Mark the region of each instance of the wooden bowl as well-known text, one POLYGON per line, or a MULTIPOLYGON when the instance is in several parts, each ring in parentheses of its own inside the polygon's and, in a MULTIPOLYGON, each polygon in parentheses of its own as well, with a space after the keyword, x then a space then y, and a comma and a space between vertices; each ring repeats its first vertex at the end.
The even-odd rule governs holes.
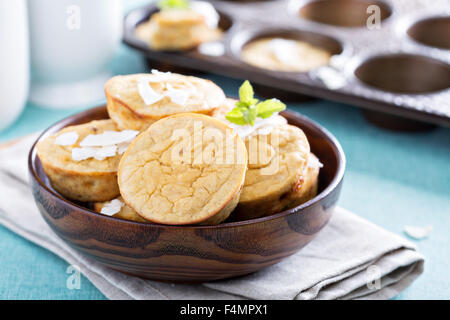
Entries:
MULTIPOLYGON (((212 226, 173 226, 139 223, 98 214, 79 203, 72 202, 62 197, 52 188, 36 153, 36 142, 30 151, 29 158, 29 167, 33 194, 38 207, 44 219, 59 237, 75 249, 106 266, 131 275, 149 279, 178 282, 201 282, 228 278, 248 274, 272 265, 293 254, 311 241, 329 220, 340 193, 345 167, 345 156, 338 142, 329 132, 312 121, 294 112, 285 111, 284 115, 290 123, 303 129, 308 137, 312 150, 324 165, 320 173, 319 194, 313 199, 295 208, 266 217, 245 221, 228 223, 212 226)), ((88 110, 59 121, 44 132, 39 139, 44 138, 67 126, 107 118, 106 108, 102 106, 88 110)))

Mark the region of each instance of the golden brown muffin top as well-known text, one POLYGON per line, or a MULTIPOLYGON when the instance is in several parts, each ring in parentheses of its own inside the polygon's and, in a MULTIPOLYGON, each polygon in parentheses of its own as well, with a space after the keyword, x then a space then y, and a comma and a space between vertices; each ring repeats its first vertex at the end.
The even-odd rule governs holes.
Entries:
POLYGON ((147 130, 134 140, 124 155, 119 165, 118 180, 122 196, 127 204, 148 220, 158 223, 169 224, 190 224, 199 223, 213 216, 223 209, 240 191, 244 181, 247 161, 247 156, 245 146, 241 139, 228 127, 223 123, 210 117, 198 114, 181 114, 165 118, 154 123, 147 130))
POLYGON ((220 88, 211 81, 190 76, 185 76, 172 73, 163 73, 155 71, 151 74, 137 74, 113 77, 105 84, 105 92, 138 115, 145 117, 158 119, 173 114, 191 112, 199 112, 204 113, 211 112, 216 108, 222 104, 225 99, 225 95, 221 88, 220 88), (142 95, 142 90, 148 90, 144 87, 148 85, 153 95, 160 95, 161 99, 153 103, 146 104, 142 95))
POLYGON ((77 148, 81 148, 80 143, 87 137, 91 135, 98 135, 108 131, 119 131, 112 120, 97 120, 84 124, 71 126, 67 127, 48 137, 39 141, 37 145, 37 152, 39 157, 42 162, 54 168, 58 168, 63 170, 81 174, 86 173, 91 174, 107 172, 116 172, 118 167, 119 162, 121 155, 117 151, 115 156, 107 157, 100 160, 92 158, 77 161, 73 159, 73 150, 77 148), (66 145, 59 145, 57 141, 69 133, 74 133, 77 137, 74 143, 66 145))
POLYGON ((245 139, 246 147, 248 151, 248 169, 243 190, 241 195, 240 202, 252 201, 269 197, 275 198, 282 194, 288 192, 305 170, 310 149, 307 138, 300 128, 290 125, 282 125, 274 128, 271 133, 267 135, 261 134, 252 135, 245 139))

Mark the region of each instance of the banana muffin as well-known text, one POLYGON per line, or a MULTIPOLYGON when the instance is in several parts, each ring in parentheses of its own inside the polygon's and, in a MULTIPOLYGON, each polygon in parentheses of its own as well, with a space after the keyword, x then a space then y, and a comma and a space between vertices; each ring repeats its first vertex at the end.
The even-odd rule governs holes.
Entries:
POLYGON ((147 43, 154 50, 163 50, 176 51, 193 49, 202 43, 217 40, 222 37, 223 32, 219 27, 220 16, 211 3, 204 1, 188 1, 185 8, 163 8, 159 11, 151 15, 150 19, 138 25, 135 31, 137 37, 147 43))
POLYGON ((105 92, 107 100, 107 109, 110 117, 120 129, 130 129, 143 131, 149 127, 153 122, 170 115, 187 112, 204 114, 209 115, 225 101, 225 95, 221 88, 216 85, 211 81, 190 76, 185 76, 177 74, 152 70, 152 74, 136 74, 112 77, 105 85, 105 92))
POLYGON ((267 37, 254 40, 245 45, 242 50, 241 55, 242 60, 249 64, 257 67, 276 71, 293 72, 307 72, 324 65, 327 65, 331 57, 331 53, 324 49, 300 40, 280 38, 267 37))
POLYGON ((274 127, 269 134, 254 134, 247 137, 244 141, 248 151, 248 168, 244 185, 241 195, 239 203, 231 218, 233 220, 246 220, 266 216, 281 211, 285 206, 285 199, 291 197, 291 193, 298 188, 305 171, 310 150, 309 144, 305 135, 302 130, 297 127, 286 124, 274 127))
POLYGON ((81 201, 105 201, 113 199, 119 195, 119 190, 117 182, 117 171, 120 158, 130 142, 139 132, 132 130, 119 131, 113 120, 98 120, 84 124, 67 127, 56 133, 39 141, 37 145, 37 153, 44 169, 53 187, 64 196, 71 199, 81 201))
POLYGON ((322 165, 316 156, 311 152, 308 157, 308 161, 307 166, 303 175, 299 177, 297 183, 293 185, 292 191, 288 193, 280 200, 280 204, 279 211, 280 211, 292 208, 302 204, 310 200, 316 196, 318 191, 319 176, 319 172, 322 165))
POLYGON ((121 194, 125 202, 145 219, 156 223, 177 225, 188 224, 215 225, 225 220, 237 205, 245 177, 247 162, 247 153, 244 143, 228 126, 214 118, 199 114, 187 113, 167 117, 156 122, 132 142, 120 161, 118 175, 118 181, 121 194))

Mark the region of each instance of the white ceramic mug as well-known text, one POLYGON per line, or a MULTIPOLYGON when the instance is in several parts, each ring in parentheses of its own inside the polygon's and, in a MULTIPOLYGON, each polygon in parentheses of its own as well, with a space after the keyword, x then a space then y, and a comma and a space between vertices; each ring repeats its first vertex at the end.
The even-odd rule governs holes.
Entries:
POLYGON ((0 94, 1 98, 0 111, 0 130, 10 125, 20 114, 26 102, 29 85, 29 60, 28 37, 28 30, 26 8, 25 0, 16 0, 12 1, 6 0, 0 0, 0 94))
POLYGON ((103 87, 105 82, 110 76, 109 65, 120 42, 122 35, 123 14, 122 0, 28 0, 30 31, 32 78, 30 94, 30 100, 39 105, 52 108, 66 108, 83 106, 92 104, 104 98, 103 87))

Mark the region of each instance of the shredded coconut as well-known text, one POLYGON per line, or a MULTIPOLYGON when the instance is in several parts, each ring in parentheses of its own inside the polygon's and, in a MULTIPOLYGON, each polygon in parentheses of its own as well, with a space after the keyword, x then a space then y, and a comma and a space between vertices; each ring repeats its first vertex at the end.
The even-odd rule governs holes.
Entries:
POLYGON ((431 225, 429 225, 424 227, 410 226, 404 226, 403 231, 409 236, 417 240, 421 240, 421 239, 425 238, 432 232, 433 228, 431 225))
POLYGON ((269 45, 276 59, 280 62, 287 65, 295 64, 295 63, 298 58, 294 53, 296 48, 296 42, 292 40, 280 38, 276 38, 269 41, 269 45))
POLYGON ((97 147, 114 145, 126 142, 129 142, 135 138, 140 131, 133 130, 113 131, 107 130, 102 133, 95 135, 91 134, 87 136, 80 142, 80 146, 85 147, 97 147))
POLYGON ((232 128, 242 139, 253 134, 258 134, 267 135, 271 133, 274 127, 288 123, 286 119, 277 113, 273 113, 270 117, 264 119, 257 117, 253 126, 249 125, 238 125, 227 121, 228 126, 232 128))
POLYGON ((100 161, 106 158, 116 156, 116 154, 123 154, 132 140, 134 139, 139 132, 135 130, 126 130, 122 131, 104 131, 103 133, 95 135, 87 135, 80 144, 80 148, 76 148, 72 149, 72 159, 75 161, 80 161, 92 158, 100 161))
POLYGON ((206 42, 201 44, 198 48, 198 50, 201 54, 211 56, 220 56, 224 55, 225 51, 225 48, 222 42, 206 42))
POLYGON ((100 212, 101 213, 105 215, 111 216, 119 212, 124 205, 124 203, 118 199, 114 199, 107 203, 105 203, 100 212))
POLYGON ((75 143, 77 142, 79 136, 77 132, 73 131, 71 132, 69 132, 61 134, 58 136, 56 138, 54 142, 55 144, 63 146, 76 144, 75 143))
POLYGON ((328 66, 324 66, 319 68, 313 72, 313 75, 323 82, 326 87, 332 90, 336 90, 341 88, 345 86, 347 83, 347 81, 343 74, 338 70, 334 68, 328 66))
POLYGON ((117 145, 118 148, 117 153, 120 155, 124 153, 127 149, 130 143, 128 142, 123 142, 125 143, 121 143, 117 145))
POLYGON ((159 101, 164 98, 164 96, 158 93, 153 90, 149 83, 153 81, 149 81, 151 80, 155 80, 148 77, 144 77, 138 81, 137 87, 140 95, 146 105, 150 105, 155 103, 159 101))
POLYGON ((310 154, 308 157, 308 161, 307 166, 311 168, 322 168, 323 166, 323 165, 316 157, 312 157, 310 154))
POLYGON ((117 146, 113 145, 114 146, 96 147, 86 147, 76 148, 72 149, 72 159, 75 161, 80 161, 85 160, 91 158, 93 158, 100 161, 108 157, 111 157, 116 155, 117 150, 117 146))
POLYGON ((189 92, 182 90, 178 89, 174 89, 169 83, 166 84, 167 91, 164 96, 168 96, 174 103, 181 105, 185 105, 189 97, 189 92))
POLYGON ((160 82, 167 81, 171 79, 173 75, 171 72, 162 72, 158 70, 154 69, 152 69, 151 72, 153 76, 151 77, 149 77, 149 82, 160 82))

